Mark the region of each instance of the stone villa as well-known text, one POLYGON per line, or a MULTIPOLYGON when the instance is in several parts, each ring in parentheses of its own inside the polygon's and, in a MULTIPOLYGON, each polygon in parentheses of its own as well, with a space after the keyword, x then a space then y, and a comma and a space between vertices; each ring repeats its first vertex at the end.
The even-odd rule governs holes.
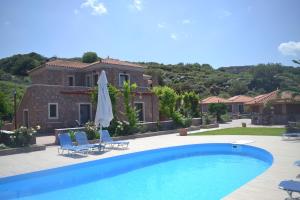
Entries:
MULTIPOLYGON (((32 83, 27 89, 17 111, 17 126, 23 125, 29 127, 40 125, 43 132, 50 132, 57 128, 74 127, 78 121, 81 125, 90 120, 93 120, 96 106, 91 103, 90 94, 93 87, 96 86, 98 78, 102 70, 106 71, 108 82, 122 90, 123 82, 129 79, 131 83, 136 83, 138 87, 135 92, 135 97, 132 103, 138 111, 138 117, 141 122, 156 122, 159 118, 158 103, 158 99, 151 91, 151 87, 156 84, 156 80, 152 80, 151 76, 144 74, 145 68, 139 65, 110 58, 92 63, 84 63, 76 61, 60 60, 56 60, 50 61, 30 71, 29 73, 32 83)), ((119 97, 117 103, 118 119, 124 119, 123 97, 119 97)))

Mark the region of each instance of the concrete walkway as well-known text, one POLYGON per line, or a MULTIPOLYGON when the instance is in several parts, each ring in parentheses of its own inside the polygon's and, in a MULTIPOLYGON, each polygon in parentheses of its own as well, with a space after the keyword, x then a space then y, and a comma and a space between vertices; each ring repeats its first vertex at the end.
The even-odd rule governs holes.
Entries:
MULTIPOLYGON (((187 136, 178 136, 178 134, 172 134, 166 135, 129 140, 130 144, 129 149, 123 150, 110 150, 97 155, 90 155, 86 157, 80 157, 74 158, 57 155, 57 146, 50 146, 44 151, 26 153, 0 157, 0 177, 4 177, 46 169, 99 159, 134 152, 159 148, 179 145, 203 143, 216 143, 233 142, 237 140, 255 140, 251 145, 263 148, 272 153, 274 157, 274 163, 268 170, 256 178, 223 199, 239 200, 262 199, 266 200, 283 199, 287 197, 286 193, 278 188, 278 185, 281 180, 288 179, 296 179, 296 176, 300 174, 300 168, 293 165, 295 160, 300 160, 300 140, 296 141, 282 141, 281 137, 271 136, 187 136)), ((233 121, 237 123, 241 121, 233 121)))

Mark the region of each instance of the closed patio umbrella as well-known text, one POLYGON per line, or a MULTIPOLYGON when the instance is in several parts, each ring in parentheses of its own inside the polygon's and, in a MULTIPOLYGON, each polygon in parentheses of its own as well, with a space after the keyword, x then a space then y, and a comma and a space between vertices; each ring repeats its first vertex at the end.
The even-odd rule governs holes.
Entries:
POLYGON ((97 83, 98 83, 98 97, 97 108, 95 118, 95 123, 96 127, 99 127, 99 125, 101 130, 102 128, 103 127, 108 127, 110 124, 110 122, 113 118, 112 107, 110 98, 108 90, 108 83, 105 71, 103 69, 102 71, 97 83))

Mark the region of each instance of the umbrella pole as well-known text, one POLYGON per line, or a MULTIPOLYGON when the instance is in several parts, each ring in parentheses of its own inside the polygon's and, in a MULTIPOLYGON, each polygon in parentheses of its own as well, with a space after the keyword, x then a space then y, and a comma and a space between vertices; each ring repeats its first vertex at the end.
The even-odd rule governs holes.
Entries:
POLYGON ((101 144, 102 138, 102 125, 100 123, 100 128, 99 135, 100 133, 99 138, 99 144, 101 144))

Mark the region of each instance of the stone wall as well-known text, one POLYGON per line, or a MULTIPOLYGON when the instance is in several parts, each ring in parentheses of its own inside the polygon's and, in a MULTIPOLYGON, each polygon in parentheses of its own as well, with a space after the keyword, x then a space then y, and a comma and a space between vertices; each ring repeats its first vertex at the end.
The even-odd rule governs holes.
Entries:
POLYGON ((41 132, 51 132, 54 128, 73 127, 76 125, 75 120, 79 120, 79 103, 90 103, 90 99, 89 95, 85 94, 67 94, 62 92, 81 91, 86 91, 88 88, 78 87, 53 86, 37 85, 33 85, 28 87, 24 96, 18 108, 17 115, 17 126, 25 125, 23 119, 23 113, 24 109, 28 109, 29 119, 29 127, 33 127, 38 125, 41 126, 41 132), (58 103, 58 119, 48 119, 48 103, 58 103))

